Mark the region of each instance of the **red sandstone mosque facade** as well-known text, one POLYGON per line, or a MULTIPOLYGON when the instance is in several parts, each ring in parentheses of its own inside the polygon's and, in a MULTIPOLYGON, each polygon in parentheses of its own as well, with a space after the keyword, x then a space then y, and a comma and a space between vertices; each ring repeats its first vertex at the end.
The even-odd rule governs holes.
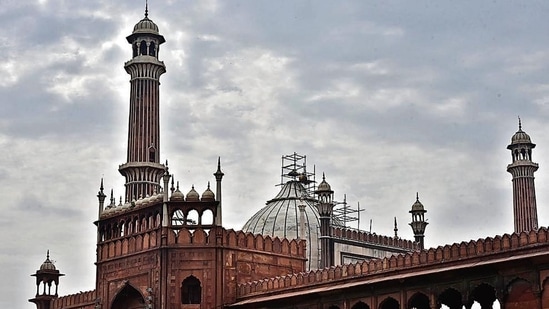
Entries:
POLYGON ((398 237, 396 222, 394 238, 346 227, 334 215, 333 190, 324 177, 317 187, 313 173, 307 172, 303 156, 293 155, 293 165, 282 166, 283 179, 280 193, 246 223, 242 231, 226 230, 222 222, 222 172, 220 159, 214 173, 215 193, 209 185, 201 195, 193 188, 184 195, 165 164, 160 164, 159 78, 167 69, 159 57, 160 46, 165 40, 155 23, 149 18, 146 9, 144 18, 137 23, 127 39, 132 47, 132 59, 124 64, 131 81, 127 161, 118 168, 126 180, 124 201, 115 202, 112 190, 108 201, 102 181, 98 194, 96 283, 94 291, 58 297, 57 288, 63 275, 47 257, 35 274, 37 290, 31 301, 40 309, 80 308, 85 309, 259 308, 390 309, 402 308, 431 309, 446 307, 453 309, 470 308, 475 301, 483 308, 491 308, 496 300, 502 308, 549 308, 549 230, 538 227, 533 173, 539 168, 532 160, 533 143, 520 124, 508 147, 513 156, 506 170, 512 174, 515 233, 427 249, 423 248, 426 210, 417 197, 410 210, 415 238, 412 242, 398 237), (271 215, 283 207, 295 210, 282 218, 271 215), (289 223, 290 228, 277 229, 279 220, 289 223))

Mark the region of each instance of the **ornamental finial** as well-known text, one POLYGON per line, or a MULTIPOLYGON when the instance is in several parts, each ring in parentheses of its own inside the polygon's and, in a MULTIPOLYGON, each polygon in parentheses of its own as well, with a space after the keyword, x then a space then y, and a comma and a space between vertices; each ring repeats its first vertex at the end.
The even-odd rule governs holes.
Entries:
POLYGON ((145 18, 148 18, 148 0, 146 0, 145 16, 145 18))

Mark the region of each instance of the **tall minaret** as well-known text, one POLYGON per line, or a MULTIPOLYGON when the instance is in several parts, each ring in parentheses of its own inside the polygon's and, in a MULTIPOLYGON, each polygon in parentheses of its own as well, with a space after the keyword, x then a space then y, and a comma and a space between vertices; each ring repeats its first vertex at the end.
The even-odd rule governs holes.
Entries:
POLYGON ((124 64, 125 70, 131 77, 130 104, 128 134, 127 162, 119 167, 119 171, 126 179, 126 200, 129 201, 150 195, 156 192, 160 192, 160 181, 165 172, 165 166, 160 164, 159 87, 159 78, 166 70, 164 63, 158 60, 159 46, 166 41, 159 33, 158 26, 148 18, 148 6, 145 10, 145 17, 135 25, 132 34, 127 37, 127 41, 132 45, 133 58, 124 64))
POLYGON ((512 155, 512 163, 507 166, 507 171, 512 174, 513 192, 514 231, 518 233, 525 231, 537 230, 538 226, 537 212, 534 179, 534 173, 538 168, 538 164, 532 161, 532 150, 536 145, 532 143, 529 135, 522 131, 521 121, 519 117, 519 130, 511 137, 511 144, 507 146, 512 155))

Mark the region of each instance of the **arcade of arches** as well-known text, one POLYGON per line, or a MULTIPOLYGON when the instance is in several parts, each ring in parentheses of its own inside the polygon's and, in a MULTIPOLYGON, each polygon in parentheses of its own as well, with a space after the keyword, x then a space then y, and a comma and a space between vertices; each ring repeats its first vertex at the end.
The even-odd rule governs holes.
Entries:
MULTIPOLYGON (((342 309, 346 308, 355 309, 405 309, 490 309, 517 308, 526 309, 543 308, 544 309, 549 308, 549 293, 544 289, 543 296, 535 292, 531 284, 527 281, 523 279, 517 278, 507 288, 504 295, 498 297, 498 293, 494 287, 486 283, 482 283, 474 288, 471 293, 462 293, 453 288, 446 288, 442 292, 428 295, 422 292, 416 292, 412 294, 405 303, 401 304, 397 299, 400 298, 396 292, 394 296, 380 297, 369 297, 359 300, 347 300, 341 301, 336 304, 305 307, 292 307, 295 308, 313 308, 342 309), (466 294, 470 294, 470 298, 467 298, 466 294), (542 307, 542 298, 545 305, 542 307)), ((400 293, 407 295, 408 293, 402 292, 400 293)))
MULTIPOLYGON (((381 274, 366 278, 358 278, 354 280, 345 280, 317 287, 308 286, 302 290, 291 289, 281 293, 251 297, 242 300, 230 308, 327 309, 498 309, 549 309, 549 255, 541 252, 537 254, 529 253, 528 257, 520 258, 509 256, 496 261, 480 261, 473 263, 463 263, 462 267, 457 264, 450 267, 437 266, 431 269, 413 269, 407 274, 402 270, 397 274, 381 274)), ((535 250, 547 250, 540 247, 535 250)))

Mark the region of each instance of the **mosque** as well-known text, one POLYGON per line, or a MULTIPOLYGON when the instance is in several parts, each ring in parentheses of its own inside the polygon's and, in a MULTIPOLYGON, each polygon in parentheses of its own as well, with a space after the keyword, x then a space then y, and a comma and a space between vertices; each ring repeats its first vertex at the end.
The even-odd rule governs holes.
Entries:
POLYGON ((353 309, 370 308, 470 308, 475 301, 485 308, 491 308, 495 301, 508 308, 549 308, 549 282, 549 230, 538 227, 533 173, 539 168, 532 160, 533 143, 520 124, 508 147, 513 159, 506 169, 513 177, 514 234, 428 249, 424 249, 424 235, 427 225, 425 209, 417 196, 410 210, 414 241, 398 238, 396 220, 394 236, 383 236, 349 227, 354 217, 345 202, 333 201, 334 192, 324 176, 317 184, 315 172, 307 169, 306 156, 295 153, 282 157, 280 192, 246 222, 240 232, 223 228, 222 180, 224 175, 220 159, 212 167, 215 184, 199 194, 193 186, 185 195, 160 158, 159 78, 167 69, 159 58, 160 46, 166 41, 146 9, 144 18, 138 22, 127 39, 132 51, 132 58, 123 65, 131 82, 129 114, 127 162, 119 166, 119 171, 125 178, 125 198, 117 203, 111 191, 109 200, 102 181, 98 192, 97 240, 96 285, 92 291, 59 297, 58 286, 63 275, 50 260, 49 252, 41 266, 33 275, 36 280, 36 294, 30 301, 40 309, 80 308, 84 309, 177 308, 349 308, 353 309))

